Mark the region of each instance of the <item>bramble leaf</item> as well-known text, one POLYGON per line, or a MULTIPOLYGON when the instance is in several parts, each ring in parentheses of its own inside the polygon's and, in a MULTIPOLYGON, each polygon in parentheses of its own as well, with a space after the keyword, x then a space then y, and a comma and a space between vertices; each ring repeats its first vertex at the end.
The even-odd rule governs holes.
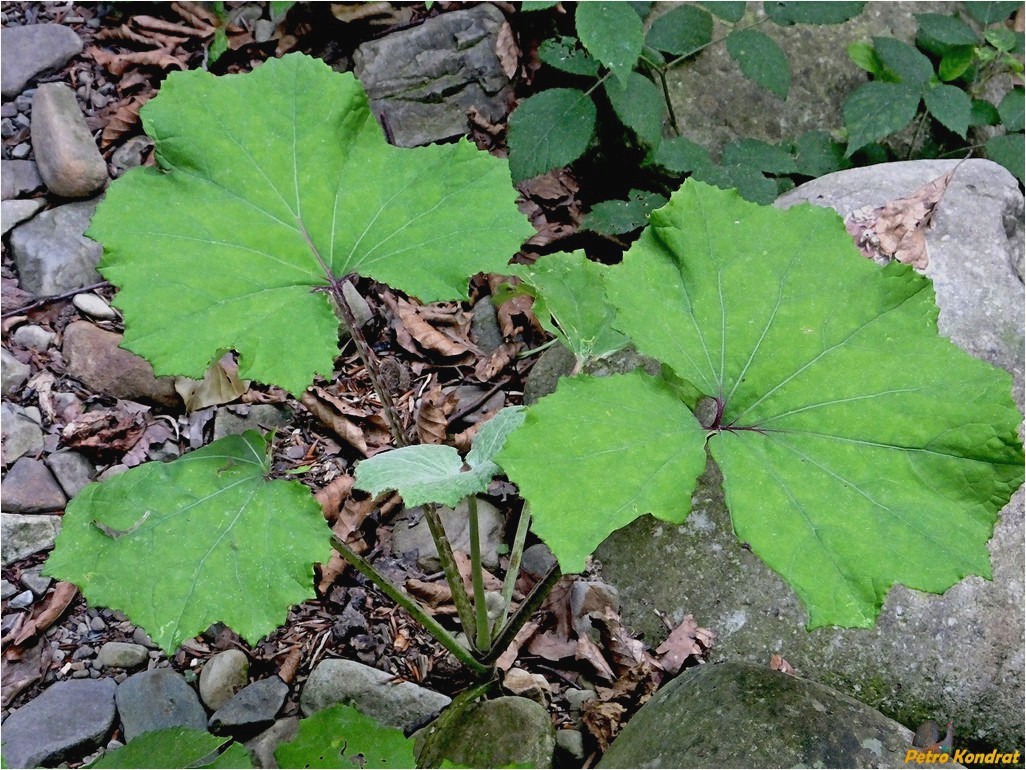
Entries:
POLYGON ((714 0, 714 1, 701 3, 701 5, 719 18, 730 23, 735 23, 740 21, 744 16, 747 4, 744 0, 714 0))
POLYGON ((915 116, 920 102, 920 92, 916 87, 902 83, 889 83, 874 81, 862 85, 847 98, 844 105, 844 119, 848 132, 848 147, 844 157, 849 157, 863 147, 900 130, 910 123, 915 116))
POLYGON ((731 142, 724 147, 721 162, 725 165, 746 165, 761 171, 774 174, 789 174, 798 172, 795 160, 790 150, 784 146, 771 144, 760 140, 745 138, 731 142))
POLYGON ((873 43, 874 51, 884 65, 900 77, 901 82, 913 85, 920 85, 930 80, 934 73, 933 66, 928 57, 909 44, 891 37, 873 37, 873 43))
POLYGON ((662 138, 662 129, 665 110, 662 93, 652 81, 638 72, 631 72, 625 83, 611 79, 606 81, 604 88, 613 110, 624 125, 632 130, 643 143, 650 146, 657 146, 662 138))
POLYGON ((600 65, 588 52, 579 47, 577 38, 565 37, 546 39, 538 46, 538 56, 543 62, 556 69, 572 74, 587 76, 598 76, 600 65))
POLYGON ((822 131, 807 131, 794 142, 795 158, 798 173, 806 176, 817 177, 850 167, 851 163, 844 158, 844 145, 834 141, 828 132, 822 131))
POLYGON ((416 768, 413 739, 406 737, 401 729, 387 727, 350 706, 340 704, 320 711, 300 721, 298 734, 293 740, 279 745, 273 752, 279 767, 286 768, 335 768, 350 767, 377 768, 416 768))
POLYGON ((155 139, 158 168, 136 168, 112 184, 87 233, 105 245, 99 272, 121 289, 114 302, 126 317, 125 347, 151 361, 157 373, 201 377, 218 350, 235 348, 240 354, 238 375, 301 392, 317 373, 330 372, 337 353, 338 324, 325 291, 330 281, 356 271, 429 301, 467 297, 467 275, 500 271, 532 229, 517 209, 505 162, 478 151, 470 142, 408 149, 388 145, 357 80, 303 54, 292 54, 263 63, 251 73, 214 77, 202 71, 173 72, 141 113, 145 129, 155 139))
POLYGON ((761 31, 752 28, 736 29, 727 36, 726 44, 729 55, 737 62, 745 76, 782 99, 786 99, 791 83, 791 76, 787 57, 776 41, 761 31))
POLYGON ((802 0, 797 2, 764 2, 763 6, 767 16, 777 25, 814 24, 819 25, 840 24, 860 15, 866 3, 862 2, 832 1, 820 2, 802 0))
POLYGON ((615 235, 629 233, 646 224, 648 215, 652 210, 666 204, 666 196, 645 190, 631 189, 626 200, 611 200, 601 201, 593 205, 582 221, 583 228, 605 235, 615 235))
POLYGON ((713 29, 713 21, 708 11, 691 5, 680 5, 654 20, 646 36, 647 45, 675 56, 691 53, 710 43, 713 29))
POLYGON ((248 768, 253 767, 249 752, 239 744, 233 744, 221 754, 216 753, 231 738, 215 736, 204 730, 185 727, 173 727, 142 733, 123 746, 106 753, 87 767, 95 770, 118 768, 233 768, 248 768))
POLYGON ((985 26, 1004 20, 1021 7, 1021 3, 1014 0, 987 0, 985 1, 965 3, 964 8, 974 20, 985 26))
POLYGON ((596 0, 578 4, 575 16, 576 28, 581 41, 587 50, 606 67, 612 71, 621 82, 626 82, 628 76, 638 61, 644 42, 642 22, 637 13, 626 3, 596 0))
POLYGON ((590 96, 577 89, 556 88, 546 90, 532 96, 520 103, 509 119, 509 160, 513 181, 517 182, 569 164, 581 157, 588 147, 594 133, 597 114, 596 107, 590 96))
POLYGON ((685 137, 674 137, 663 141, 651 156, 651 162, 671 172, 678 174, 689 173, 701 166, 711 163, 708 151, 693 141, 685 137))
POLYGON ((916 14, 918 25, 918 34, 948 45, 975 45, 978 41, 978 36, 974 29, 960 19, 949 15, 932 13, 916 14))
POLYGON ((284 622, 288 607, 314 596, 313 564, 327 561, 331 553, 330 532, 318 505, 306 487, 295 481, 265 480, 269 465, 266 441, 251 430, 241 436, 229 436, 168 463, 150 462, 100 483, 88 485, 67 507, 60 535, 45 568, 47 575, 76 584, 91 605, 118 609, 146 631, 169 655, 187 640, 220 620, 252 644, 284 622))
POLYGON ((1024 183, 1024 164, 1026 160, 1024 156, 1024 136, 1022 132, 1018 132, 992 137, 985 145, 987 157, 1003 166, 1020 180, 1020 184, 1024 183))
POLYGON ((1002 123, 1008 132, 1023 131, 1026 120, 1026 100, 1024 100, 1024 87, 1016 86, 1006 93, 999 104, 997 109, 1002 123))
POLYGON ((961 89, 951 85, 942 84, 926 90, 922 97, 927 109, 933 117, 945 127, 964 138, 969 128, 972 105, 970 97, 961 89))

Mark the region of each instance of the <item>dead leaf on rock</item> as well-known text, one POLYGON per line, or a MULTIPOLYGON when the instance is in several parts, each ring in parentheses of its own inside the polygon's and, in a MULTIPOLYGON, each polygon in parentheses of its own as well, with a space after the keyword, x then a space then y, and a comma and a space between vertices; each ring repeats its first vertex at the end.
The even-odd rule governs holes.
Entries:
POLYGON ((523 645, 536 634, 541 624, 535 620, 531 620, 524 625, 517 633, 512 641, 505 651, 500 655, 495 664, 498 669, 504 671, 508 670, 513 665, 517 658, 523 645))
POLYGON ((536 634, 528 641, 526 649, 531 654, 555 662, 575 656, 578 648, 577 642, 560 637, 553 632, 548 631, 544 633, 536 634))
POLYGON ((615 674, 602 654, 600 648, 586 635, 578 637, 575 657, 579 660, 585 661, 590 664, 596 674, 607 681, 613 681, 615 678, 615 674))
POLYGON ((415 421, 418 436, 421 442, 427 444, 441 444, 445 443, 448 425, 448 419, 455 409, 459 400, 459 396, 455 391, 443 392, 440 386, 436 385, 422 397, 415 421))
POLYGON ((482 382, 488 382, 515 360, 517 355, 523 346, 521 342, 504 342, 490 356, 479 359, 475 367, 474 376, 482 382))
POLYGON ((686 661, 690 658, 698 659, 705 655, 710 647, 715 636, 714 632, 700 628, 692 615, 688 613, 683 620, 655 650, 660 663, 667 674, 674 676, 680 671, 686 661))
POLYGON ((497 34, 495 45, 495 53, 505 74, 511 81, 515 76, 518 69, 521 53, 517 45, 515 36, 509 22, 503 22, 497 34))
POLYGON ((177 429, 164 419, 158 419, 148 425, 143 433, 133 446, 123 457, 121 462, 128 467, 135 467, 149 460, 149 452, 152 445, 164 443, 173 437, 177 438, 177 429))
POLYGON ((375 26, 391 26, 408 23, 412 18, 412 8, 403 6, 397 7, 393 4, 388 2, 351 2, 349 3, 331 3, 330 7, 332 16, 343 23, 365 22, 375 26))
POLYGON ((782 671, 780 672, 794 676, 796 675, 795 668, 784 658, 780 654, 774 653, 771 657, 769 666, 771 670, 782 671))
POLYGON ((646 652, 645 644, 640 640, 632 636, 622 624, 619 614, 608 606, 602 614, 592 614, 592 623, 599 629, 601 642, 606 652, 605 656, 617 676, 622 676, 626 671, 634 669, 639 666, 645 666, 650 670, 661 669, 660 664, 646 652))
POLYGON ((31 638, 44 632, 63 614, 78 595, 78 590, 76 586, 70 583, 60 581, 55 586, 43 606, 33 613, 33 617, 23 624, 14 641, 14 645, 22 645, 31 638))
POLYGON ((181 396, 187 412, 234 401, 244 394, 249 388, 250 384, 249 380, 241 380, 238 376, 238 366, 233 353, 227 353, 218 360, 213 362, 206 372, 203 380, 196 380, 186 377, 175 377, 175 389, 181 396))
POLYGON ((333 551, 327 563, 321 565, 321 577, 317 586, 317 590, 321 595, 325 594, 340 576, 349 568, 349 564, 337 551, 333 551))
MULTIPOLYGON (((468 594, 473 596, 472 566, 469 555, 459 550, 453 550, 454 560, 468 594)), ((486 569, 482 568, 485 591, 502 591, 503 583, 486 569)))
POLYGON ((437 609, 442 606, 451 604, 453 599, 452 592, 447 583, 443 580, 431 582, 413 578, 406 578, 405 587, 408 593, 423 602, 432 609, 437 609))
POLYGON ((63 443, 68 447, 95 450, 100 453, 116 453, 125 452, 132 448, 145 431, 146 425, 142 417, 127 410, 120 402, 117 407, 84 413, 65 426, 61 433, 63 443))
POLYGON ((41 638, 27 648, 10 647, 4 652, 1 678, 2 686, 2 697, 0 697, 0 706, 5 709, 24 690, 41 680, 52 659, 52 652, 49 644, 45 639, 41 638))

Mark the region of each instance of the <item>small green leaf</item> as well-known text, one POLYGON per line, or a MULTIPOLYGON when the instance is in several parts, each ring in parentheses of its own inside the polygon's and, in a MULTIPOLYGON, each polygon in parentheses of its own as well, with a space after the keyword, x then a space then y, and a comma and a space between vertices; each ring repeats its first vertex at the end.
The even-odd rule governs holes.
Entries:
POLYGON ((777 197, 777 185, 775 181, 766 177, 758 169, 744 165, 726 165, 706 164, 697 168, 693 174, 693 178, 724 190, 736 189, 743 199, 756 203, 769 204, 777 197))
POLYGON ((731 142, 724 148, 721 163, 725 165, 742 165, 749 166, 762 172, 773 174, 789 174, 797 172, 797 166, 790 149, 758 140, 745 138, 731 142))
POLYGON ((604 84, 605 92, 615 113, 622 123, 636 134, 639 140, 649 146, 657 146, 661 141, 665 109, 662 92, 650 79, 637 72, 631 72, 626 82, 609 79, 604 84))
POLYGON ((509 137, 510 169, 515 183, 569 164, 581 157, 587 148, 594 133, 597 113, 592 97, 577 89, 558 88, 543 91, 521 102, 509 119, 509 137))
POLYGON ((632 232, 646 224, 648 214, 653 210, 665 204, 667 199, 663 195, 643 190, 631 189, 626 200, 609 200, 596 203, 582 221, 583 228, 605 235, 618 235, 632 232))
POLYGON ((655 19, 648 32, 646 41, 649 46, 676 56, 693 53, 712 41, 713 19, 707 11, 692 5, 680 5, 655 19))
POLYGON ((559 0, 524 0, 519 7, 522 12, 529 12, 545 10, 552 8, 558 5, 559 0))
POLYGON ((226 744, 230 742, 230 738, 215 736, 204 730, 184 727, 173 727, 143 733, 134 738, 125 745, 106 753, 87 767, 96 769, 131 768, 188 768, 221 767, 249 768, 253 767, 249 753, 241 746, 234 744, 222 754, 216 753, 226 744), (224 764, 225 758, 232 760, 233 764, 224 764))
POLYGON ((409 508, 434 502, 454 509, 466 497, 487 491, 492 478, 500 471, 492 459, 510 433, 524 420, 520 407, 509 407, 501 411, 480 429, 464 462, 455 448, 446 445, 424 444, 409 446, 378 454, 357 464, 355 487, 375 495, 395 489, 409 508))
POLYGON ((950 82, 962 76, 974 63, 976 56, 974 46, 961 46, 945 52, 938 67, 938 77, 945 82, 950 82))
POLYGON ((791 76, 787 58, 780 46, 766 34, 753 28, 733 30, 727 38, 726 43, 728 53, 739 65, 744 75, 782 99, 786 99, 791 83, 791 76))
POLYGON ((927 109, 934 118, 949 130, 964 138, 969 128, 972 105, 971 99, 963 90, 951 85, 942 84, 926 90, 922 96, 927 109))
POLYGON ((848 147, 844 157, 850 157, 862 147, 899 131, 909 124, 915 116, 920 102, 920 92, 916 87, 906 84, 885 83, 873 81, 862 85, 847 98, 844 105, 844 119, 848 132, 848 147))
POLYGON ((227 36, 223 26, 218 26, 215 30, 208 48, 208 64, 213 64, 225 53, 229 50, 227 36))
POLYGON ((988 43, 999 51, 1004 52, 1010 52, 1015 48, 1016 42, 1015 33, 1004 26, 985 30, 984 37, 988 43))
POLYGON ((564 36, 559 38, 547 39, 542 42, 538 49, 538 55, 542 62, 558 70, 572 74, 587 76, 598 76, 600 64, 583 49, 579 47, 577 38, 564 36))
POLYGON ((1016 86, 1006 93, 997 108, 1002 123, 1009 132, 1022 131, 1024 127, 1024 112, 1026 112, 1026 104, 1024 104, 1024 90, 1022 86, 1016 86))
POLYGON ((633 9, 640 19, 645 19, 648 15, 653 5, 652 0, 628 0, 627 4, 633 9))
POLYGON ((915 14, 918 22, 918 34, 932 39, 940 43, 959 46, 974 45, 978 43, 979 37, 973 28, 958 18, 948 15, 931 13, 915 14))
POLYGON ((746 10, 747 3, 742 0, 718 0, 720 1, 703 2, 700 4, 717 17, 729 23, 737 23, 743 18, 746 10))
POLYGON ((933 77, 934 73, 933 67, 928 57, 906 43, 890 37, 873 37, 873 43, 875 52, 884 65, 898 75, 903 83, 918 85, 925 83, 933 77))
POLYGON ((878 78, 882 77, 885 71, 885 67, 883 63, 877 55, 871 43, 863 41, 857 41, 848 45, 847 50, 848 56, 856 65, 878 78))
POLYGON ((412 739, 405 736, 402 730, 387 727, 347 705, 340 704, 318 712, 300 721, 298 734, 292 741, 280 744, 273 753, 279 767, 286 768, 415 768, 416 762, 412 739))
POLYGON ((996 107, 988 101, 980 99, 973 99, 970 117, 970 125, 975 126, 994 126, 1000 124, 1000 116, 996 107))
POLYGON ((1001 165, 1013 174, 1019 180, 1020 184, 1024 183, 1024 148, 1024 134, 1020 132, 993 137, 985 145, 987 157, 1001 165))
POLYGON ((851 162, 846 159, 844 153, 845 148, 843 144, 833 140, 827 131, 808 131, 795 141, 795 160, 799 174, 811 177, 818 177, 851 167, 851 162))
POLYGON ((241 436, 229 436, 169 463, 150 462, 103 482, 87 486, 68 506, 55 549, 46 564, 46 574, 78 585, 91 605, 118 609, 143 628, 165 652, 173 653, 183 642, 220 620, 252 644, 284 622, 289 606, 314 596, 313 564, 328 561, 330 533, 318 505, 306 487, 295 481, 268 481, 269 464, 266 441, 253 430, 241 436), (103 533, 94 522, 115 530, 133 530, 115 539, 103 533))
POLYGON ((963 7, 974 20, 985 26, 1006 20, 1016 10, 1022 7, 1022 3, 1015 0, 995 1, 976 0, 972 2, 964 2, 963 7))
POLYGON ((608 535, 647 512, 666 521, 681 523, 689 512, 689 502, 697 477, 705 468, 704 431, 667 382, 638 371, 629 374, 598 378, 581 376, 561 379, 556 391, 529 408, 524 426, 512 436, 497 459, 532 507, 532 530, 549 546, 564 572, 580 572, 587 558, 608 535))
POLYGON ((269 4, 272 21, 280 22, 286 16, 288 12, 295 4, 295 0, 272 0, 269 4))
POLYGON ((764 2, 763 6, 767 16, 776 24, 784 26, 796 24, 812 24, 817 25, 840 24, 860 15, 866 2, 818 2, 803 0, 799 2, 764 2))
POLYGON ((582 250, 571 254, 557 253, 540 257, 533 265, 520 268, 516 274, 535 290, 534 313, 545 329, 557 336, 574 355, 580 367, 586 362, 607 356, 625 347, 627 339, 613 328, 615 313, 605 296, 604 277, 610 271, 607 266, 588 260, 582 250))
POLYGON ((581 41, 590 53, 624 82, 636 64, 644 43, 643 29, 641 20, 632 8, 625 3, 597 0, 578 4, 576 12, 576 28, 581 41))
POLYGON ((693 141, 685 137, 675 137, 663 141, 652 156, 651 162, 675 174, 682 174, 691 172, 700 166, 707 164, 711 162, 708 151, 693 141))

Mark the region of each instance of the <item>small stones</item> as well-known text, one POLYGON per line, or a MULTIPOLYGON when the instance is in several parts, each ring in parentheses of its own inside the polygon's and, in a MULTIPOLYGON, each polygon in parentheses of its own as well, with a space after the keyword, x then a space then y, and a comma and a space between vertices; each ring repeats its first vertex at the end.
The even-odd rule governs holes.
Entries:
POLYGON ((0 352, 0 390, 3 396, 10 397, 20 389, 26 382, 31 371, 30 367, 17 359, 4 347, 0 352))
POLYGON ((146 663, 148 659, 148 650, 141 645, 118 642, 107 642, 100 648, 97 658, 101 667, 130 669, 138 667, 146 663))
POLYGON ((206 730, 207 716, 195 692, 179 674, 168 668, 160 668, 135 674, 127 678, 117 689, 115 696, 126 739, 130 740, 141 733, 169 727, 183 726, 206 730))
POLYGON ((521 668, 513 667, 506 672, 503 681, 503 687, 512 694, 522 696, 538 703, 544 707, 547 703, 547 698, 550 688, 546 678, 539 674, 533 674, 521 668))
POLYGON ((47 83, 39 86, 33 99, 31 136, 40 175, 49 190, 56 195, 68 198, 85 198, 101 190, 108 181, 106 165, 87 127, 74 92, 63 83, 47 83))
POLYGON ((97 295, 90 293, 82 293, 74 296, 72 300, 73 305, 81 312, 97 320, 114 320, 118 317, 116 313, 107 302, 97 295))
POLYGON ((567 760, 571 761, 575 760, 579 761, 584 759, 584 748, 583 735, 579 730, 573 729, 561 729, 556 731, 555 738, 556 750, 557 754, 561 754, 567 760))
POLYGON ((30 607, 34 600, 34 595, 29 589, 16 595, 9 603, 9 607, 15 609, 24 609, 30 607))
POLYGON ((480 350, 486 355, 490 355, 503 344, 504 338, 498 322, 496 309, 492 302, 490 297, 484 297, 474 304, 471 325, 471 337, 480 350))
POLYGON ((37 199, 20 199, 16 200, 4 200, 0 205, 0 235, 5 234, 19 224, 31 218, 45 205, 44 201, 37 199))
POLYGON ((229 649, 212 656, 204 665, 199 678, 199 691, 204 704, 212 710, 217 711, 237 694, 248 683, 249 661, 245 653, 236 649, 229 649))
POLYGON ((112 175, 117 178, 123 175, 127 170, 142 165, 146 154, 153 146, 153 142, 148 136, 137 136, 129 139, 112 154, 110 161, 112 175))
POLYGON ((21 289, 38 296, 62 294, 101 281, 96 266, 102 253, 102 245, 84 235, 94 213, 98 201, 93 200, 64 205, 42 212, 29 221, 13 229, 9 236, 13 256, 18 269, 21 289))
POLYGON ((41 189, 43 184, 35 161, 23 160, 2 160, 0 164, 0 197, 4 201, 30 195, 41 189))
POLYGON ((48 349, 56 337, 55 333, 47 330, 40 326, 31 324, 24 324, 16 329, 12 337, 13 341, 17 344, 27 348, 42 352, 48 349))
POLYGON ((582 689, 568 688, 564 694, 566 700, 571 711, 580 711, 583 704, 597 697, 597 693, 591 689, 582 689))
POLYGON ((225 436, 245 433, 248 430, 262 431, 283 426, 292 418, 288 410, 273 404, 257 404, 249 407, 247 414, 237 414, 238 406, 231 407, 221 407, 216 411, 214 420, 213 439, 217 440, 225 436))
POLYGON ((521 569, 535 580, 540 580, 557 561, 548 546, 543 543, 538 543, 525 549, 522 556, 521 569))
POLYGON ((241 732, 252 734, 273 724, 275 718, 288 694, 289 688, 277 675, 247 685, 213 714, 208 723, 209 728, 212 732, 237 734, 241 732))
POLYGON ((3 67, 0 71, 0 91, 4 100, 15 98, 32 79, 42 74, 57 70, 82 51, 83 45, 81 38, 70 28, 57 24, 36 24, 21 26, 5 26, 0 34, 3 67))
POLYGON ((3 511, 18 514, 40 513, 62 509, 66 503, 66 497, 47 467, 42 461, 22 456, 11 468, 2 482, 2 501, 0 507, 3 511))
POLYGON ((5 579, 0 579, 0 599, 6 600, 15 595, 18 591, 16 586, 5 579))
POLYGON ((54 515, 23 515, 3 512, 0 516, 0 563, 5 566, 39 551, 52 548, 57 534, 60 530, 61 517, 54 515))
POLYGON ((32 591, 35 596, 41 597, 45 594, 52 582, 52 578, 41 575, 42 568, 40 565, 32 568, 24 570, 21 575, 20 580, 21 584, 26 588, 32 591))
POLYGON ((0 406, 0 422, 3 428, 2 437, 2 458, 5 465, 13 462, 26 455, 33 455, 43 450, 44 443, 43 436, 39 423, 27 409, 4 402, 0 406))
POLYGON ((73 497, 92 480, 95 475, 95 469, 91 462, 83 455, 72 450, 58 450, 47 457, 47 462, 54 476, 69 499, 73 497))

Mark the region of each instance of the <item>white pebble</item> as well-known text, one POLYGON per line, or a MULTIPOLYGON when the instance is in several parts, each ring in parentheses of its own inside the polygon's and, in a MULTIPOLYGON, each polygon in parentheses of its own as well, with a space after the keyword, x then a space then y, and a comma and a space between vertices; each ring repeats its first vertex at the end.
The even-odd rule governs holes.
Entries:
POLYGON ((115 310, 108 305, 103 299, 96 295, 91 293, 82 293, 74 296, 72 301, 74 306, 83 313, 98 320, 113 320, 117 318, 117 314, 115 310))

